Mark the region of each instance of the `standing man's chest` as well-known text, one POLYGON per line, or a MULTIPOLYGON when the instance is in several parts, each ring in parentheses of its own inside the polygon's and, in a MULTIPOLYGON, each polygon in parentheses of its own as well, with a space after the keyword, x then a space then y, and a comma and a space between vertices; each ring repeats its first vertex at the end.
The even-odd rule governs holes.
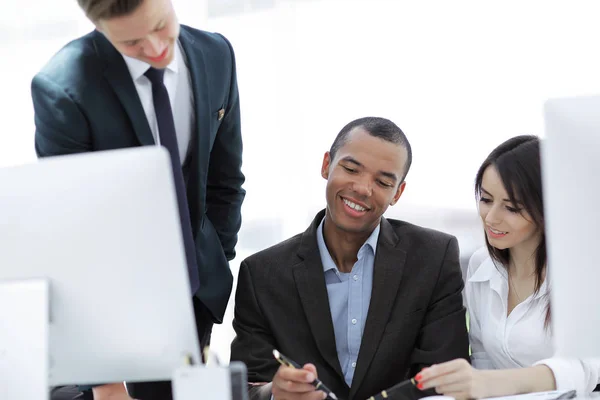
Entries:
MULTIPOLYGON (((192 91, 192 81, 185 53, 179 44, 175 48, 175 56, 173 60, 165 70, 164 83, 168 93, 173 117, 179 150, 179 156, 183 163, 188 157, 194 137, 196 118, 194 111, 194 95, 192 91)), ((146 119, 155 143, 160 145, 160 138, 152 94, 152 85, 144 74, 150 66, 143 62, 128 57, 124 57, 146 119)))

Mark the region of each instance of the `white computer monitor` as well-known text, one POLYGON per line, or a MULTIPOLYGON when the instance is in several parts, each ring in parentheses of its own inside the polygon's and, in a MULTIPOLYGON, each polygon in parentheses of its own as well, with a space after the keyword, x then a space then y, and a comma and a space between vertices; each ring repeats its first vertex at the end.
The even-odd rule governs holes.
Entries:
POLYGON ((184 365, 188 355, 199 364, 199 348, 192 307, 189 283, 169 157, 162 147, 138 148, 49 158, 29 165, 0 169, 0 280, 7 282, 33 278, 47 278, 49 283, 49 385, 165 380, 170 379, 175 369, 184 365))
POLYGON ((542 164, 549 275, 551 286, 552 329, 557 355, 567 357, 600 357, 600 311, 600 237, 598 233, 600 229, 600 96, 551 99, 545 103, 544 113, 546 138, 542 141, 542 164))

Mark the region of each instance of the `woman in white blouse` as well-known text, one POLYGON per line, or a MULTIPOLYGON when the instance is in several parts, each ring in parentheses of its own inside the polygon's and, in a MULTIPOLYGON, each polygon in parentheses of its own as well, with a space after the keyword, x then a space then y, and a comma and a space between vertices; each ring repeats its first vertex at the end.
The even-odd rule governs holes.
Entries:
POLYGON ((539 140, 536 136, 518 136, 505 142, 492 151, 477 173, 475 187, 476 195, 479 201, 479 212, 484 225, 487 248, 480 249, 470 258, 465 288, 466 305, 470 318, 470 340, 472 352, 472 367, 464 360, 455 360, 426 368, 416 376, 420 389, 434 388, 439 393, 457 398, 480 398, 550 390, 576 390, 580 393, 591 392, 599 382, 600 360, 570 360, 554 358, 550 322, 549 293, 546 275, 546 246, 544 228, 539 140))

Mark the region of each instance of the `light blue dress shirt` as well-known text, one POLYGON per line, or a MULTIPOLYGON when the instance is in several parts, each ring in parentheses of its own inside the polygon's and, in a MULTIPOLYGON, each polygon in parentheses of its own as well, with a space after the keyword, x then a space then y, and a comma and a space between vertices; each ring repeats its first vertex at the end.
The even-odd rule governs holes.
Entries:
POLYGON ((353 378, 371 297, 373 277, 374 262, 380 228, 379 224, 359 250, 357 260, 350 273, 344 273, 339 271, 332 258, 325 243, 323 233, 324 218, 317 229, 317 236, 318 246, 323 266, 333 325, 338 357, 346 383, 350 388, 353 378))

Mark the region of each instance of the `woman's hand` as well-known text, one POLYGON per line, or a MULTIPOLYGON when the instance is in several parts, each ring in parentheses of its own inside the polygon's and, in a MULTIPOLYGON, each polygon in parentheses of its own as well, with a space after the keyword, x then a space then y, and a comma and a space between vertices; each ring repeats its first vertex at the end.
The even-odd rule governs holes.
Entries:
POLYGON ((434 388, 437 393, 453 397, 457 399, 476 399, 489 397, 488 393, 489 383, 486 376, 485 371, 474 369, 465 359, 456 359, 448 362, 430 366, 432 367, 424 368, 415 378, 418 383, 418 388, 423 390, 427 389, 434 388))

